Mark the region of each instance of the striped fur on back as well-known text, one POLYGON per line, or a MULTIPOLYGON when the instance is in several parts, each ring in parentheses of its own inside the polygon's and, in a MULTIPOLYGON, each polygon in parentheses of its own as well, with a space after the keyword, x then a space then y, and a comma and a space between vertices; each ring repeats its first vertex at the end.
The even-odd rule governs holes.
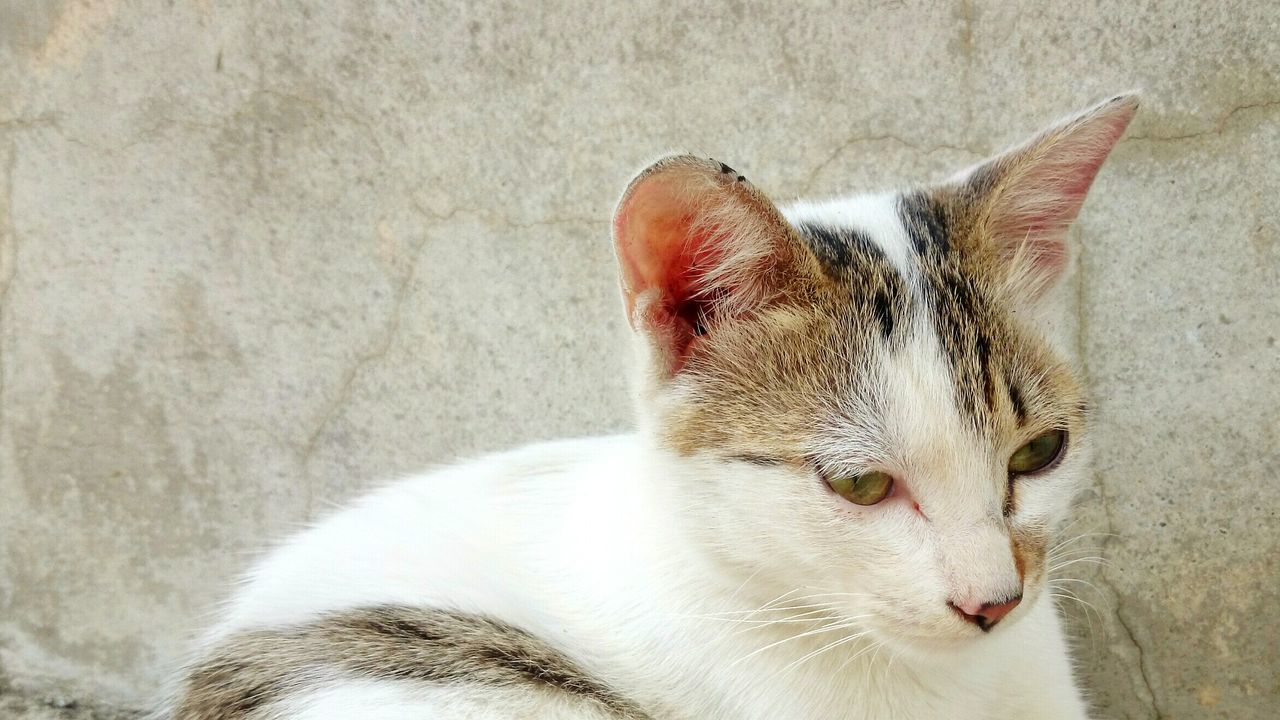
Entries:
POLYGON ((217 642, 189 671, 171 720, 249 720, 269 711, 274 704, 338 680, 377 680, 551 690, 592 706, 620 720, 645 720, 648 716, 632 702, 582 671, 577 665, 540 640, 512 626, 480 616, 442 610, 384 606, 337 612, 302 625, 238 632, 217 642))

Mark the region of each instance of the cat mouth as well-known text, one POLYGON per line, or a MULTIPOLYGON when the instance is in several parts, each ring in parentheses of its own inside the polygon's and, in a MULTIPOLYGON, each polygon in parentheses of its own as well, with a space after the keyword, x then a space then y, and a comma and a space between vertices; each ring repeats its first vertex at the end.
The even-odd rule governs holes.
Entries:
POLYGON ((959 649, 993 636, 999 636, 1016 626, 1038 598, 1038 592, 1033 591, 1015 601, 1009 599, 990 608, 969 608, 969 610, 981 610, 982 614, 969 612, 950 604, 944 606, 945 612, 910 611, 900 603, 894 604, 887 603, 876 610, 869 623, 869 629, 884 641, 920 650, 959 649))

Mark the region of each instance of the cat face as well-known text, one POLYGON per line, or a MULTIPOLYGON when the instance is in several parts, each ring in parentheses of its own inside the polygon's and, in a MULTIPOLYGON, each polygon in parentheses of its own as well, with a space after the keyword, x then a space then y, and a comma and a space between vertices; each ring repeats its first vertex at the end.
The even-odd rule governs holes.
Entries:
POLYGON ((613 223, 628 317, 644 348, 641 413, 646 431, 686 462, 680 488, 709 549, 756 577, 763 593, 821 596, 825 607, 890 640, 916 645, 964 641, 1016 620, 1043 592, 1050 532, 1062 522, 1085 468, 1087 445, 1081 387, 1046 337, 1038 320, 1057 310, 1046 296, 1067 263, 1066 233, 1095 175, 1137 108, 1134 96, 1123 96, 1097 106, 938 186, 903 193, 794 205, 780 211, 742 176, 721 163, 684 156, 666 158, 642 172, 625 192, 613 223))

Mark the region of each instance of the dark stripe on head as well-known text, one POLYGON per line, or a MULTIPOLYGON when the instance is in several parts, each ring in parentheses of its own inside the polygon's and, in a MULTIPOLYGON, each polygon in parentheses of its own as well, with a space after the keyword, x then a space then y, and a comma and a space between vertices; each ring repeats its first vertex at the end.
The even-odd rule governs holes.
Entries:
POLYGON ((893 305, 886 291, 882 289, 876 293, 874 300, 874 309, 877 320, 880 324, 882 335, 887 341, 892 335, 895 322, 893 305))
POLYGON ((822 265, 825 272, 830 276, 840 276, 854 261, 854 246, 864 250, 874 248, 870 240, 855 230, 848 228, 841 228, 812 224, 802 224, 798 229, 803 237, 808 241, 811 249, 822 265))
POLYGON ((729 457, 728 459, 763 467, 769 467, 782 465, 786 462, 783 458, 753 454, 736 454, 729 457))
POLYGON ((956 239, 948 235, 957 225, 949 220, 953 212, 945 201, 922 191, 914 191, 899 198, 899 215, 916 252, 921 272, 921 290, 929 317, 936 331, 943 352, 950 365, 956 396, 961 408, 979 428, 985 425, 997 409, 997 379, 999 375, 1002 330, 996 307, 964 261, 963 253, 953 251, 957 246, 956 239))
POLYGON ((899 197, 899 212, 908 235, 917 254, 924 256, 938 256, 947 254, 951 249, 950 226, 944 205, 936 202, 924 191, 914 191, 899 197))
POLYGON ((992 361, 990 341, 985 333, 979 332, 976 337, 975 344, 975 352, 977 361, 982 377, 983 392, 987 407, 990 411, 994 412, 996 408, 996 393, 993 368, 991 366, 992 361))
POLYGON ((1027 408, 1021 393, 1017 385, 1012 378, 1006 378, 1007 388, 1011 405, 1020 425, 1025 424, 1028 418, 1027 408))
POLYGON ((937 266, 922 274, 927 280, 923 285, 929 310, 940 339, 944 353, 950 362, 958 396, 964 410, 977 420, 982 420, 986 413, 994 409, 994 392, 991 388, 991 343, 986 326, 989 316, 989 310, 969 278, 948 262, 945 266, 937 266))
POLYGON ((239 633, 225 638, 190 670, 171 720, 226 720, 247 718, 258 709, 334 681, 334 676, 356 679, 379 679, 494 687, 542 687, 566 693, 624 720, 644 720, 648 717, 638 706, 598 681, 547 644, 517 628, 483 617, 441 610, 384 606, 335 613, 304 625, 239 633))
POLYGON ((883 339, 890 340, 908 309, 909 297, 902 278, 879 246, 864 233, 854 228, 801 222, 797 229, 819 261, 828 278, 847 287, 853 303, 859 306, 858 318, 863 322, 876 325, 883 339))

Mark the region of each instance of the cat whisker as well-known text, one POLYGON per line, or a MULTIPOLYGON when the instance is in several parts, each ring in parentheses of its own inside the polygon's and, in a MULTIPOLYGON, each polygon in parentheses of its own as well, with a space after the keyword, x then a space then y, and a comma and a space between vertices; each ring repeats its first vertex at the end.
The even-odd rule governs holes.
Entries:
POLYGON ((788 605, 769 608, 760 608, 749 610, 736 610, 716 611, 699 614, 677 615, 677 617, 690 617, 711 618, 735 616, 748 616, 773 612, 782 612, 790 610, 804 610, 816 608, 827 608, 831 605, 827 603, 810 603, 801 605, 788 605))
POLYGON ((1062 558, 1082 554, 1090 554, 1088 553, 1098 554, 1102 552, 1102 548, 1094 545, 1080 545, 1082 546, 1069 547, 1047 552, 1045 557, 1054 558, 1062 558))
POLYGON ((757 619, 750 617, 725 617, 713 615, 679 615, 674 617, 689 619, 701 619, 734 624, 768 624, 782 622, 804 622, 804 617, 829 612, 830 608, 822 607, 780 618, 766 619, 757 619))
POLYGON ((869 661, 870 665, 874 666, 884 645, 884 642, 878 642, 874 645, 875 649, 869 661))
POLYGON ((848 665, 858 658, 873 650, 878 653, 885 645, 885 641, 877 641, 872 644, 854 653, 841 664, 837 670, 837 675, 848 665))
POLYGON ((1064 559, 1064 557, 1074 557, 1080 555, 1101 555, 1102 551, 1102 547, 1092 546, 1085 544, 1085 546, 1080 546, 1064 548, 1056 551, 1044 553, 1044 557, 1048 557, 1048 559, 1059 560, 1064 559))
POLYGON ((1084 613, 1086 631, 1090 641, 1091 652, 1096 653, 1098 638, 1105 626, 1101 613, 1092 603, 1087 602, 1071 591, 1059 587, 1056 591, 1050 590, 1050 597, 1056 600, 1069 600, 1080 606, 1084 613), (1098 631, 1095 631, 1094 624, 1095 616, 1098 623, 1098 631))
POLYGON ((1086 556, 1063 561, 1050 565, 1048 572, 1053 573, 1073 565, 1080 563, 1092 564, 1107 568, 1115 567, 1113 563, 1106 559, 1098 556, 1086 556))
POLYGON ((1046 554, 1051 554, 1056 551, 1087 538, 1094 537, 1108 537, 1106 538, 1118 537, 1117 533, 1107 532, 1092 532, 1074 535, 1058 542, 1049 549, 1046 554))
POLYGON ((837 631, 857 627, 856 621, 869 616, 864 615, 845 618, 836 623, 832 623, 801 633, 791 635, 763 646, 732 662, 729 666, 734 666, 768 650, 788 642, 824 633, 837 631))
POLYGON ((1102 591, 1094 584, 1086 580, 1075 578, 1060 577, 1051 579, 1049 584, 1060 583, 1075 583, 1087 586, 1100 596, 1103 596, 1102 591))
POLYGON ((735 602, 747 585, 759 575, 766 567, 762 565, 753 572, 746 578, 742 582, 729 597, 729 602, 735 602))
MULTIPOLYGON (((746 633, 758 631, 771 626, 753 626, 753 627, 737 629, 735 632, 730 633, 725 637, 735 637, 746 633)), ((828 625, 831 624, 832 618, 815 618, 804 621, 804 623, 811 626, 825 621, 828 625)))
POLYGON ((783 601, 803 589, 802 587, 797 587, 778 596, 761 606, 762 609, 783 601))
POLYGON ((839 639, 810 652, 785 666, 781 671, 784 673, 796 668, 808 660, 840 646, 857 640, 867 635, 870 631, 865 631, 845 636, 839 639))
POLYGON ((775 607, 768 610, 740 611, 729 611, 744 616, 738 617, 696 616, 698 615, 683 616, 726 624, 726 630, 715 639, 719 642, 748 632, 757 631, 767 627, 801 624, 809 625, 822 624, 837 624, 845 621, 825 603, 814 603, 798 606, 775 607), (765 613, 789 613, 777 618, 757 617, 765 613))
POLYGON ((730 619, 708 618, 713 621, 727 623, 732 632, 726 631, 722 638, 733 637, 747 633, 761 630, 769 627, 802 624, 809 625, 839 621, 838 617, 833 615, 826 610, 816 610, 794 616, 772 619, 759 620, 751 619, 730 619))
POLYGON ((866 593, 838 592, 823 592, 791 597, 799 588, 797 588, 770 601, 756 610, 748 611, 729 611, 725 614, 735 614, 744 615, 749 619, 760 613, 793 610, 802 610, 818 608, 826 608, 836 611, 840 610, 837 606, 830 602, 820 600, 819 598, 859 598, 866 597, 866 593))
POLYGON ((889 677, 894 663, 897 657, 904 651, 900 648, 891 652, 889 660, 885 669, 884 675, 886 679, 889 677))
POLYGON ((838 592, 821 592, 790 599, 795 600, 811 600, 819 598, 855 598, 859 599, 873 597, 868 593, 842 591, 838 592))

